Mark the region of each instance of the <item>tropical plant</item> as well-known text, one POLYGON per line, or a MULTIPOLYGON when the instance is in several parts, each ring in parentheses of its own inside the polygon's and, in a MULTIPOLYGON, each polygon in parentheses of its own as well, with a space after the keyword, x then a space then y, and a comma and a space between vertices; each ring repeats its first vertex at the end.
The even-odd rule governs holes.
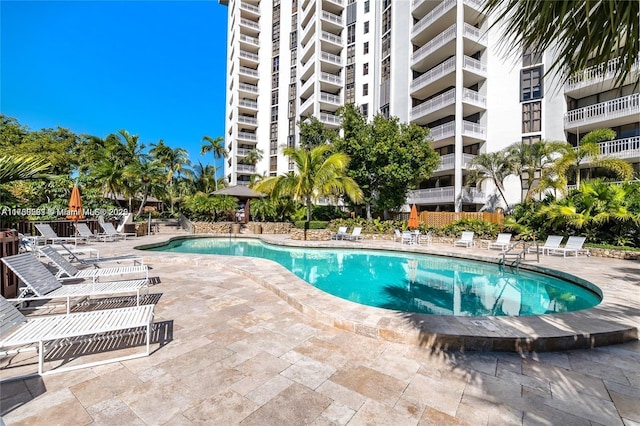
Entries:
POLYGON ((574 177, 577 189, 580 187, 580 166, 587 162, 594 167, 600 167, 611 171, 616 174, 620 180, 628 180, 632 178, 634 171, 632 166, 627 161, 620 159, 600 156, 600 152, 599 143, 615 139, 616 133, 610 129, 596 129, 586 134, 575 148, 567 143, 558 145, 560 154, 559 158, 555 160, 553 167, 558 176, 574 177))
POLYGON ((307 220, 311 220, 311 206, 320 196, 337 198, 345 193, 354 203, 362 200, 362 192, 354 180, 346 175, 346 169, 350 158, 345 153, 334 153, 327 156, 332 147, 328 145, 322 145, 311 150, 290 148, 285 148, 283 154, 291 158, 296 166, 296 172, 292 172, 279 176, 268 177, 256 183, 252 188, 257 191, 270 194, 274 197, 289 196, 305 205, 307 210, 307 220))
POLYGON ((185 197, 182 207, 184 211, 192 220, 215 221, 221 216, 227 212, 236 209, 238 201, 235 197, 225 196, 211 196, 202 192, 198 192, 195 194, 185 197))
POLYGON ((527 143, 522 141, 513 144, 506 148, 507 160, 512 173, 520 179, 521 186, 524 195, 521 200, 526 202, 532 199, 532 197, 545 191, 549 182, 554 177, 550 173, 554 158, 556 153, 561 149, 558 142, 538 141, 531 143, 527 143))
POLYGON ((583 70, 593 64, 603 64, 613 59, 621 61, 614 70, 616 83, 620 85, 630 73, 640 56, 640 19, 640 2, 623 0, 588 0, 554 1, 489 0, 485 3, 484 12, 493 15, 493 26, 503 29, 502 49, 519 57, 524 52, 541 52, 552 48, 558 55, 547 72, 554 72, 564 82, 573 74, 583 70))
POLYGON ((335 130, 326 128, 322 122, 315 117, 311 116, 298 123, 299 128, 300 142, 301 147, 310 150, 318 146, 329 143, 333 143, 337 138, 338 134, 335 130))
POLYGON ((480 186, 487 181, 493 183, 498 191, 507 209, 509 204, 506 198, 505 193, 504 181, 506 177, 512 174, 512 168, 507 155, 503 150, 491 153, 482 153, 473 158, 469 163, 470 172, 467 179, 467 185, 473 185, 480 186))
MULTIPOLYGON (((217 175, 217 168, 215 165, 217 159, 228 157, 228 153, 225 149, 224 144, 224 138, 220 136, 215 138, 210 137, 205 135, 202 139, 203 143, 201 147, 201 156, 211 152, 213 153, 214 160, 213 164, 214 172, 214 177, 217 175)), ((215 188, 214 190, 218 190, 217 182, 214 178, 214 184, 215 188)))
POLYGON ((164 169, 158 160, 149 161, 143 160, 138 162, 135 162, 126 167, 123 173, 124 177, 129 179, 133 182, 132 189, 141 199, 140 205, 135 217, 139 217, 144 211, 147 200, 150 195, 155 195, 160 196, 164 191, 164 169))
POLYGON ((51 164, 41 158, 37 158, 31 155, 5 155, 0 157, 0 184, 23 180, 31 180, 47 178, 51 176, 45 173, 50 169, 51 164))

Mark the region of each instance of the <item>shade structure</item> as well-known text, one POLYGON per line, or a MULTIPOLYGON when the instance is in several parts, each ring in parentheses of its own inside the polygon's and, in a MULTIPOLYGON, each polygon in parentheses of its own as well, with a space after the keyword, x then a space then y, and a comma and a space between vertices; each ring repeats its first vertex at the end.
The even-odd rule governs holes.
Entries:
POLYGON ((66 219, 78 221, 84 219, 84 215, 80 191, 78 186, 74 185, 70 198, 69 202, 68 213, 66 219))
POLYGON ((418 228, 419 224, 419 221, 417 209, 415 204, 413 204, 411 210, 408 222, 408 227, 414 229, 418 228))
POLYGON ((239 199, 240 201, 244 203, 244 207, 243 216, 240 218, 236 215, 237 220, 244 223, 248 223, 250 216, 250 200, 254 198, 261 198, 266 196, 266 194, 261 193, 254 191, 246 186, 240 185, 227 187, 213 192, 212 191, 211 195, 223 195, 232 196, 239 199))

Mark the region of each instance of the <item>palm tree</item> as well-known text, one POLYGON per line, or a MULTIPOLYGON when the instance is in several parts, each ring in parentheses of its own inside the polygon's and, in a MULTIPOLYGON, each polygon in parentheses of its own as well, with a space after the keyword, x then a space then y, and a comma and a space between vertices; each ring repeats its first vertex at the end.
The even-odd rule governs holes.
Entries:
POLYGON ((135 184, 132 185, 132 192, 142 197, 141 202, 136 217, 140 216, 144 210, 145 205, 149 196, 153 194, 158 194, 164 187, 164 170, 159 160, 148 161, 149 160, 145 160, 133 163, 123 170, 123 176, 132 180, 135 184))
POLYGON ((191 177, 192 171, 187 167, 192 164, 188 158, 188 151, 182 148, 176 148, 174 149, 168 146, 161 140, 156 144, 154 144, 152 149, 149 151, 166 169, 165 182, 169 184, 168 193, 170 199, 171 211, 172 215, 174 213, 175 199, 175 191, 172 190, 175 183, 175 177, 184 174, 191 177))
POLYGON ((599 142, 614 140, 617 134, 611 129, 597 129, 590 132, 583 137, 576 148, 567 143, 559 145, 560 149, 560 157, 555 161, 554 166, 555 171, 558 175, 567 176, 573 175, 575 179, 576 187, 580 188, 580 166, 588 161, 593 167, 600 167, 614 172, 620 180, 628 180, 632 178, 634 171, 630 163, 620 159, 612 158, 607 158, 600 156, 599 142))
POLYGON ((480 186, 486 181, 490 181, 495 185, 507 208, 509 205, 505 195, 504 181, 506 177, 512 174, 511 169, 511 164, 505 152, 500 151, 491 153, 483 153, 478 155, 468 163, 471 170, 467 181, 467 185, 475 184, 476 186, 480 186))
MULTIPOLYGON (((207 153, 212 152, 214 157, 214 161, 213 165, 214 169, 214 175, 218 174, 217 173, 217 169, 215 165, 216 160, 220 158, 227 158, 229 153, 225 150, 224 143, 224 138, 220 136, 215 138, 210 137, 205 135, 202 139, 203 143, 204 142, 201 148, 201 155, 205 155, 207 153)), ((216 182, 215 190, 219 189, 216 182)))
POLYGON ((528 202, 535 194, 539 194, 547 189, 548 175, 555 155, 561 148, 558 142, 538 141, 530 144, 525 142, 518 142, 506 148, 507 160, 510 164, 512 173, 519 177, 524 193, 523 201, 528 202))
POLYGON ((640 56, 640 43, 639 39, 640 25, 640 2, 624 0, 575 0, 571 1, 517 0, 487 0, 484 10, 485 14, 494 14, 494 25, 504 29, 503 46, 505 51, 520 55, 523 51, 540 52, 550 49, 557 51, 557 58, 547 72, 553 70, 564 82, 573 74, 583 70, 593 64, 602 64, 616 58, 620 61, 615 71, 616 82, 619 86, 630 73, 633 66, 640 56))
POLYGON ((0 157, 0 184, 21 180, 32 180, 46 178, 49 176, 44 174, 52 165, 43 159, 27 155, 5 155, 0 157))
POLYGON ((282 153, 294 161, 297 171, 278 176, 268 177, 256 183, 253 187, 256 191, 270 193, 273 197, 290 196, 295 200, 303 203, 307 209, 307 221, 311 221, 311 209, 312 203, 322 196, 338 197, 344 194, 356 203, 362 201, 363 193, 354 180, 345 175, 349 159, 345 153, 334 153, 326 156, 331 149, 331 145, 321 145, 310 150, 287 147, 282 153))

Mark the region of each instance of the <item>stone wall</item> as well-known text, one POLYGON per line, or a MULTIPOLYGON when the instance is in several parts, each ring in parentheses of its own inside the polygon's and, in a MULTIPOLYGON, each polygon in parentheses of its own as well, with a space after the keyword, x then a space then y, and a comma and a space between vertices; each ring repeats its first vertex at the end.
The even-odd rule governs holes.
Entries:
POLYGON ((640 260, 640 252, 636 251, 627 251, 617 250, 598 248, 588 248, 592 256, 621 259, 630 260, 640 260))
MULTIPOLYGON (((277 223, 269 222, 265 223, 259 222, 250 222, 241 228, 241 233, 253 233, 257 231, 256 226, 260 226, 261 230, 261 233, 270 234, 289 234, 292 227, 292 223, 277 223)), ((235 224, 234 222, 193 222, 194 234, 227 234, 231 232, 231 226, 235 224)))

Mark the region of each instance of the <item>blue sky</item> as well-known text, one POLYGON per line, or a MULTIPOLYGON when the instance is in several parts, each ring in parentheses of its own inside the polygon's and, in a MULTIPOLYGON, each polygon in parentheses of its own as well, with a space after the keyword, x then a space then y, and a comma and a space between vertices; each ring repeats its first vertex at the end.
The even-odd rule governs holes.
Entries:
POLYGON ((146 146, 161 139, 170 146, 188 149, 192 161, 213 162, 213 155, 199 156, 203 135, 216 137, 224 134, 227 7, 218 4, 217 0, 185 1, 22 1, 0 0, 0 112, 32 130, 62 126, 78 134, 83 133, 103 137, 122 129, 137 135, 146 146))

